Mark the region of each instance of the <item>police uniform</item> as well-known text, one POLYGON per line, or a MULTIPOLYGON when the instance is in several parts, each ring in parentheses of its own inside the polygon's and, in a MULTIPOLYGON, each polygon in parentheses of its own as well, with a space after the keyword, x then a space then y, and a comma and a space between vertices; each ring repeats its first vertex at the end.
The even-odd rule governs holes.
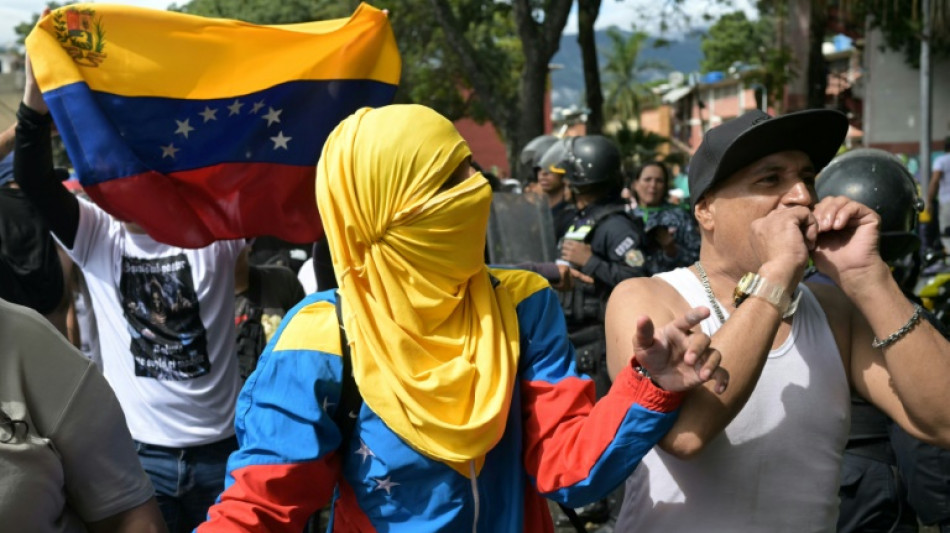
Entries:
POLYGON ((642 250, 645 240, 642 223, 625 213, 624 204, 614 199, 595 203, 578 211, 576 218, 560 242, 570 239, 585 242, 591 246, 592 257, 579 270, 595 279, 593 284, 575 280, 573 291, 560 293, 569 333, 577 354, 578 370, 592 376, 597 384, 598 396, 603 396, 610 383, 606 367, 606 344, 604 328, 604 320, 607 298, 614 287, 623 280, 633 277, 648 275, 642 250))
POLYGON ((914 533, 918 530, 916 516, 913 510, 907 502, 906 488, 897 472, 895 456, 888 433, 889 427, 895 425, 887 416, 873 405, 856 396, 851 397, 851 427, 842 461, 839 494, 839 513, 837 525, 837 533, 857 533, 869 531, 900 533, 914 533))
POLYGON ((577 216, 577 211, 573 204, 566 200, 562 200, 550 208, 552 217, 555 237, 555 241, 559 241, 570 227, 577 216))
POLYGON ((698 260, 701 238, 695 220, 688 211, 672 204, 667 203, 656 207, 639 206, 632 211, 644 221, 644 228, 647 238, 647 244, 644 249, 646 269, 651 273, 666 272, 677 268, 690 266, 698 260), (671 257, 664 252, 655 241, 653 231, 664 226, 672 235, 678 251, 675 256, 671 257))

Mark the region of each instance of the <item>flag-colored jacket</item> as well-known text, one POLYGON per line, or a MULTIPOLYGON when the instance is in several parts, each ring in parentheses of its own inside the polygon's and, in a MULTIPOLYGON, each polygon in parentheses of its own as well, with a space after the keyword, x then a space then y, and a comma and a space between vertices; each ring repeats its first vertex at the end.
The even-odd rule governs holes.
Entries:
POLYGON ((594 382, 577 372, 559 301, 543 277, 520 270, 490 269, 492 273, 512 295, 517 311, 521 350, 518 373, 504 435, 486 457, 480 473, 463 474, 408 447, 364 402, 345 450, 340 450, 341 434, 334 420, 341 393, 342 360, 334 291, 311 294, 288 313, 240 395, 236 415, 236 431, 241 447, 229 460, 225 488, 198 532, 259 531, 299 533, 312 513, 333 502, 332 532, 418 532, 422 531, 539 532, 554 530, 545 498, 574 507, 597 500, 624 481, 643 457, 670 428, 683 395, 662 391, 627 367, 620 374, 607 395, 595 404, 594 382))

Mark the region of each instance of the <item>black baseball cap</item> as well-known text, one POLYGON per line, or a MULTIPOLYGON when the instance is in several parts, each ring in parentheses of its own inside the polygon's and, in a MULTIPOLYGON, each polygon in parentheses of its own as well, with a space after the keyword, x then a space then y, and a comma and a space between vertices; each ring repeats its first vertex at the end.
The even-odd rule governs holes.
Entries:
POLYGON ((753 110, 709 130, 705 134, 702 142, 689 162, 688 175, 691 209, 695 207, 696 202, 714 185, 721 182, 743 168, 768 155, 786 150, 800 150, 809 156, 817 173, 835 157, 846 136, 849 124, 846 115, 836 110, 824 109, 811 109, 773 117, 759 110, 753 110))

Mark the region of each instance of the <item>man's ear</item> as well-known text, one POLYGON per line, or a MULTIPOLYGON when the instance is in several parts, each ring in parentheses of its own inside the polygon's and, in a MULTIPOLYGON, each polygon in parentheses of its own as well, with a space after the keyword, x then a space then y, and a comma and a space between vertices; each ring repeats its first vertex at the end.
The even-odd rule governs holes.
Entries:
POLYGON ((705 195, 696 202, 694 209, 694 215, 700 227, 706 230, 712 230, 714 226, 713 217, 716 209, 710 199, 710 195, 705 195))

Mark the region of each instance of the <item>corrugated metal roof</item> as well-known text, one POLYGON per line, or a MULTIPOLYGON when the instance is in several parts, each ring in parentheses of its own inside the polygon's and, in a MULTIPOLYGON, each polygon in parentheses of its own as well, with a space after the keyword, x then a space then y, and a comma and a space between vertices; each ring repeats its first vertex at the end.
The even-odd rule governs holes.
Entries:
POLYGON ((688 87, 681 87, 670 91, 663 95, 661 99, 663 103, 673 103, 681 99, 687 95, 692 91, 692 87, 686 86, 688 87))

